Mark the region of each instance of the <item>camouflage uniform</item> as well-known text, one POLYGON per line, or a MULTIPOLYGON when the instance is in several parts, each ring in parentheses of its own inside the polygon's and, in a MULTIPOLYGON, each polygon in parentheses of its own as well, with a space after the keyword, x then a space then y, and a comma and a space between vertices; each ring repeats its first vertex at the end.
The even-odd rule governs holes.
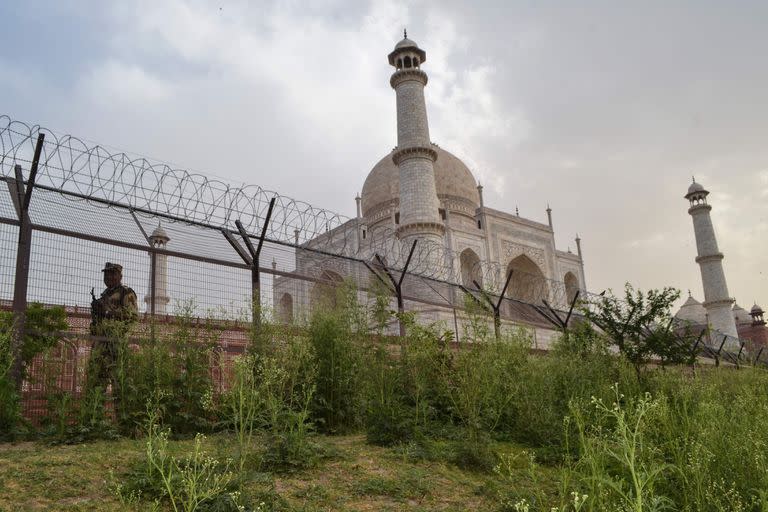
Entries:
MULTIPOLYGON (((138 318, 137 295, 131 288, 120 284, 104 290, 98 299, 92 300, 92 315, 90 327, 90 333, 98 337, 93 343, 91 352, 92 354, 89 371, 90 376, 95 379, 93 383, 106 383, 114 379, 114 371, 118 357, 119 345, 126 336, 138 318)), ((106 263, 104 271, 115 270, 122 273, 122 266, 112 263, 106 263)))

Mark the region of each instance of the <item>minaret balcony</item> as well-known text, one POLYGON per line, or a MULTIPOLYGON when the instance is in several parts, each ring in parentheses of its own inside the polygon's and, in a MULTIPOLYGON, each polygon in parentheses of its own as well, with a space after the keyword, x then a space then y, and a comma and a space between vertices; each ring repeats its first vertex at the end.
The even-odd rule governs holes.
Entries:
POLYGON ((393 89, 395 89, 402 83, 408 81, 416 81, 421 83, 426 86, 429 78, 425 72, 417 68, 407 68, 405 69, 399 69, 393 73, 390 79, 390 84, 393 89))
POLYGON ((445 232, 445 227, 443 223, 437 222, 413 222, 406 225, 400 225, 396 230, 396 235, 398 238, 402 238, 410 236, 429 235, 437 234, 442 236, 445 232))
POLYGON ((403 161, 412 158, 422 158, 431 160, 434 163, 437 159, 437 152, 434 148, 426 146, 409 146, 411 147, 397 148, 392 156, 393 161, 395 165, 399 165, 403 161))
POLYGON ((719 252, 713 254, 697 256, 695 259, 696 263, 704 263, 712 261, 720 261, 724 259, 724 254, 719 252))
POLYGON ((699 214, 711 211, 712 210, 712 206, 706 203, 693 204, 689 209, 688 213, 692 215, 695 214, 699 214))
POLYGON ((731 298, 725 298, 727 299, 722 299, 702 302, 702 305, 706 308, 712 307, 723 306, 731 307, 735 300, 731 298))

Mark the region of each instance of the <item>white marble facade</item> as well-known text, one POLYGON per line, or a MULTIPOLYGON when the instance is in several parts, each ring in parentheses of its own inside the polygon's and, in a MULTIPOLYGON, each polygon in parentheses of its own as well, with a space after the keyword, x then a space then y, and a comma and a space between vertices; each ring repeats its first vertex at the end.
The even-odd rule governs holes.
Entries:
MULTIPOLYGON (((397 93, 398 146, 379 160, 368 173, 357 201, 357 216, 339 227, 304 244, 305 248, 321 248, 371 262, 376 252, 412 239, 437 240, 444 246, 443 264, 446 271, 437 277, 473 288, 476 280, 485 288, 498 291, 509 269, 514 270, 508 295, 524 302, 540 304, 543 298, 562 306, 579 290, 586 290, 580 240, 576 240, 577 253, 556 249, 550 209, 546 209, 546 222, 524 218, 517 214, 486 207, 483 202, 482 190, 470 169, 454 154, 430 142, 423 93, 428 78, 421 67, 427 56, 413 41, 404 38, 390 55, 390 63, 397 68, 390 83, 397 93), (403 206, 400 201, 403 189, 409 202, 403 206), (412 58, 412 67, 405 67, 404 56, 412 58), (437 211, 431 211, 437 203, 437 211)), ((284 277, 275 280, 273 301, 278 318, 294 319, 311 310, 314 290, 321 284, 284 277)), ((328 258, 298 250, 295 273, 329 280, 352 278, 364 283, 370 276, 366 267, 336 258, 328 258)), ((445 320, 452 328, 458 321, 452 309, 422 304, 407 304, 406 309, 419 309, 426 320, 445 320)), ((553 334, 541 320, 533 325, 537 339, 545 346, 553 334)))

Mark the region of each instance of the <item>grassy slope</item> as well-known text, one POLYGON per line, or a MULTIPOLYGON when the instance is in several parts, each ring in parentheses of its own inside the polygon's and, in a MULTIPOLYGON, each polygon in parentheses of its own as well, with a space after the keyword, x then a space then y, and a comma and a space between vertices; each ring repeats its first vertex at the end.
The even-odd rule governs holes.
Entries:
MULTIPOLYGON (((483 511, 496 509, 496 490, 501 484, 495 475, 467 472, 445 462, 413 461, 402 450, 368 446, 362 436, 319 437, 318 440, 336 455, 315 468, 290 475, 275 475, 253 472, 248 475, 244 490, 252 496, 276 493, 288 503, 291 510, 302 511, 336 510, 341 511, 433 510, 450 511, 483 511)), ((144 443, 140 440, 103 441, 71 446, 50 446, 40 443, 0 444, 0 510, 101 510, 114 511, 134 509, 119 502, 110 489, 110 471, 117 478, 143 458, 144 443)), ((223 460, 234 442, 228 434, 218 434, 206 439, 206 449, 223 460)), ((539 467, 544 481, 553 482, 557 480, 555 470, 539 467)), ((525 485, 532 485, 525 469, 520 469, 521 492, 525 494, 525 485)), ((172 442, 175 449, 187 449, 192 441, 172 442)), ((503 446, 506 451, 520 452, 519 447, 503 446)))

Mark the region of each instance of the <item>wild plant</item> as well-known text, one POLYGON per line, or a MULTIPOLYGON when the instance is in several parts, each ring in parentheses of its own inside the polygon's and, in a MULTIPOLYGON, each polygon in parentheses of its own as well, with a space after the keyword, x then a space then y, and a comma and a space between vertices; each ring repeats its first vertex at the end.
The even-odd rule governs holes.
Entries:
POLYGON ((526 361, 529 339, 521 332, 508 339, 474 344, 469 348, 459 351, 451 361, 443 361, 441 368, 444 391, 449 401, 451 412, 462 427, 465 437, 460 463, 489 469, 492 464, 488 444, 489 435, 497 430, 502 419, 508 414, 518 385, 516 376, 526 361))
POLYGON ((356 305, 333 310, 321 310, 312 315, 309 328, 309 335, 317 366, 316 381, 316 392, 312 402, 312 416, 316 420, 318 429, 327 433, 338 433, 346 431, 359 424, 360 396, 359 374, 360 370, 360 359, 358 347, 354 340, 356 332, 352 327, 359 327, 356 319, 358 314, 349 312, 350 308, 356 309, 356 305))
POLYGON ((163 397, 158 395, 147 401, 145 459, 142 466, 127 483, 115 485, 113 491, 125 502, 137 504, 144 498, 154 499, 153 508, 158 509, 158 500, 167 500, 174 511, 192 512, 204 508, 208 509, 213 507, 217 510, 236 511, 243 510, 240 503, 241 499, 236 475, 231 469, 232 460, 222 462, 208 455, 203 446, 206 437, 199 433, 195 438, 190 452, 180 457, 173 456, 169 444, 170 430, 160 427, 161 414, 158 405, 163 397))
POLYGON ((11 322, 7 324, 0 324, 0 440, 12 440, 18 433, 18 427, 21 420, 21 415, 19 397, 14 383, 10 377, 10 372, 13 361, 12 356, 12 335, 11 322))
POLYGON ((139 345, 130 350, 125 342, 119 346, 115 376, 118 399, 118 420, 123 432, 127 434, 137 434, 146 422, 144 401, 146 397, 159 395, 164 397, 159 404, 168 425, 175 435, 189 435, 199 432, 207 432, 213 428, 213 421, 207 404, 213 384, 210 369, 212 354, 219 333, 210 322, 198 322, 192 316, 195 305, 191 302, 177 304, 173 323, 166 327, 151 329, 155 334, 141 340, 139 345))
POLYGON ((303 337, 295 337, 273 355, 262 359, 259 371, 259 389, 264 411, 261 423, 270 430, 267 439, 268 447, 261 461, 265 466, 280 470, 295 470, 314 465, 318 456, 318 447, 308 439, 312 426, 310 419, 311 408, 315 393, 316 363, 311 345, 303 337))
POLYGON ((587 492, 594 499, 588 504, 589 510, 600 510, 613 509, 636 512, 642 512, 672 509, 672 501, 658 492, 657 484, 664 475, 671 472, 673 467, 664 461, 658 449, 650 445, 648 438, 649 425, 666 405, 662 399, 652 399, 650 394, 627 399, 615 385, 614 390, 614 402, 608 406, 602 399, 592 398, 590 405, 596 414, 596 422, 588 426, 584 412, 576 404, 572 409, 573 417, 578 427, 580 458, 575 467, 587 492))
POLYGON ((385 446, 407 441, 412 437, 414 420, 411 408, 406 406, 402 380, 403 374, 399 366, 383 345, 377 345, 372 347, 366 356, 365 365, 366 370, 364 382, 365 409, 364 426, 368 442, 385 446))
POLYGON ((245 355, 234 359, 234 370, 231 387, 224 399, 225 412, 233 426, 237 442, 238 452, 239 470, 242 472, 250 451, 254 434, 258 426, 258 416, 261 412, 261 398, 259 392, 259 382, 257 372, 258 357, 253 355, 245 355))

